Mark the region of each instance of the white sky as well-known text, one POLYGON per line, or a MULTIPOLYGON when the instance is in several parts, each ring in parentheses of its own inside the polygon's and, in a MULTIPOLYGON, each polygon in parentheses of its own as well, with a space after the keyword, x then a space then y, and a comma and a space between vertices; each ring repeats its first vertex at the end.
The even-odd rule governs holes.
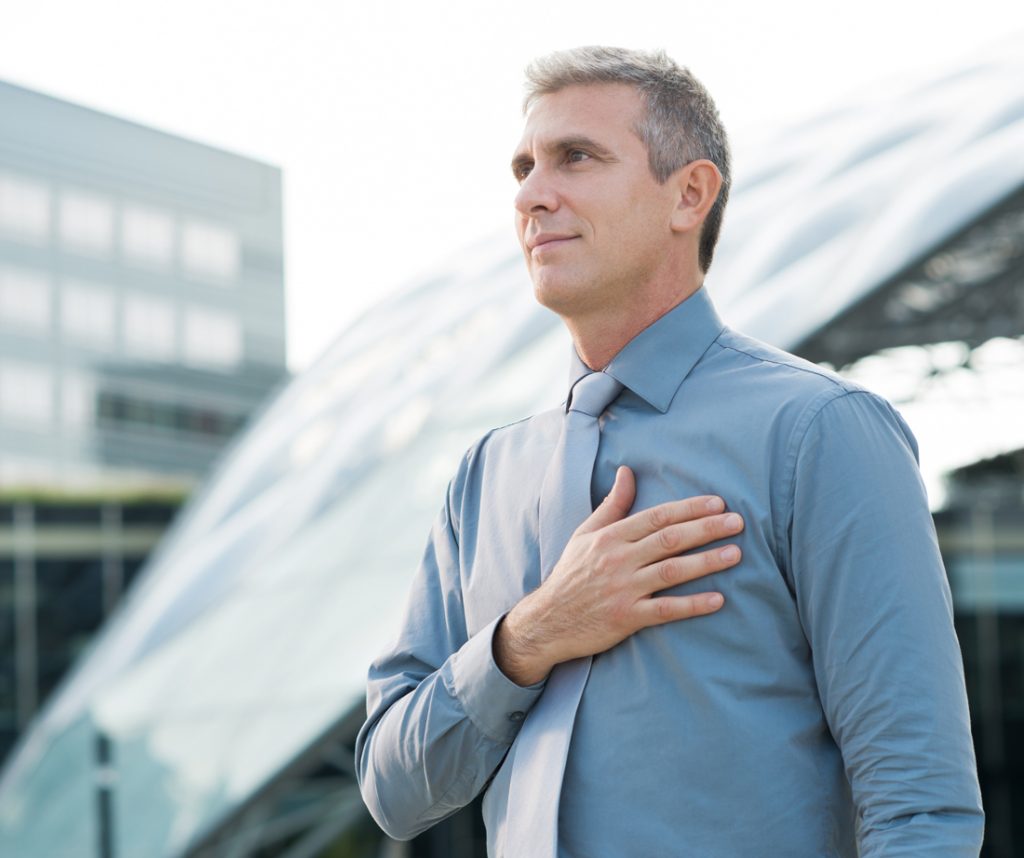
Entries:
POLYGON ((289 364, 296 370, 306 367, 365 306, 481 238, 511 226, 512 181, 507 162, 520 131, 521 70, 532 57, 555 49, 594 43, 665 49, 699 75, 714 95, 737 149, 759 129, 828 108, 846 95, 896 78, 952 68, 993 42, 1024 28, 1024 4, 1018 0, 974 0, 941 5, 923 0, 866 0, 842 6, 798 0, 657 3, 646 0, 511 4, 474 0, 357 2, 194 0, 117 2, 113 0, 9 0, 0 16, 0 78, 184 136, 274 163, 284 169, 289 364))

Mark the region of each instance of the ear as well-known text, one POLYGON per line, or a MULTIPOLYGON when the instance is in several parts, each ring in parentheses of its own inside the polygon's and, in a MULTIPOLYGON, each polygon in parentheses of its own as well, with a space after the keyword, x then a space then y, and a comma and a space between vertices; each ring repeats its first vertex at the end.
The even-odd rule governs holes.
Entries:
POLYGON ((716 165, 708 159, 701 159, 688 163, 681 168, 668 181, 673 182, 678 192, 677 203, 671 218, 671 229, 676 232, 688 232, 699 229, 717 198, 722 184, 722 177, 716 165))

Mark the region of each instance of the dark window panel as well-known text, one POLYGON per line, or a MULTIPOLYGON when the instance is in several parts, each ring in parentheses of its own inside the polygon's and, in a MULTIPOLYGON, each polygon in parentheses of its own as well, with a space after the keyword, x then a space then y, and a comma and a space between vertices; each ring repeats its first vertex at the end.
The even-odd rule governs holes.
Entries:
POLYGON ((10 723, 14 725, 14 714, 16 710, 16 674, 14 596, 14 563, 4 558, 0 563, 0 725, 7 724, 6 717, 10 715, 10 723))
POLYGON ((37 634, 38 638, 40 703, 56 685, 67 668, 71 665, 102 621, 102 561, 98 558, 37 560, 37 634))
POLYGON ((128 504, 122 508, 122 521, 124 526, 141 525, 168 525, 178 511, 178 506, 160 503, 143 502, 128 504))
POLYGON ((84 525, 99 525, 101 518, 100 508, 93 504, 40 504, 35 506, 35 522, 37 526, 84 525))

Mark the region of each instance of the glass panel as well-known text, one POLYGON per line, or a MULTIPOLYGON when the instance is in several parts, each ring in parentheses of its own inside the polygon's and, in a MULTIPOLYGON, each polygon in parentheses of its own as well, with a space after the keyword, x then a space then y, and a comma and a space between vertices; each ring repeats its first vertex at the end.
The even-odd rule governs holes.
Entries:
POLYGON ((225 283, 236 279, 240 268, 240 244, 238 236, 227 227, 195 220, 188 220, 184 225, 182 237, 182 260, 185 271, 190 275, 213 282, 225 283))
MULTIPOLYGON (((9 559, 0 558, 0 761, 4 758, 18 733, 17 722, 15 636, 14 595, 14 563, 9 559)), ((9 523, 0 527, 10 527, 9 523)))
POLYGON ((47 276, 37 271, 9 266, 0 266, 0 322, 15 328, 26 328, 33 331, 45 332, 49 329, 51 318, 51 287, 47 276))
POLYGON ((947 567, 956 608, 958 612, 999 611, 1024 613, 1024 556, 1007 553, 989 558, 973 556, 954 555, 947 558, 947 567))
POLYGON ((0 172, 0 234, 22 241, 39 245, 46 243, 50 232, 50 192, 45 184, 6 172, 0 172))
MULTIPOLYGON (((46 502, 48 503, 37 503, 34 508, 35 522, 36 526, 75 525, 99 526, 101 519, 101 512, 100 507, 94 504, 63 504, 46 502)), ((44 540, 38 550, 45 551, 46 545, 44 540)))
POLYGON ((163 504, 154 502, 139 502, 135 503, 127 503, 122 509, 122 521, 125 526, 142 526, 155 525, 162 526, 166 525, 171 521, 179 508, 175 505, 163 504))
POLYGON ((122 330, 125 352, 130 355, 157 360, 169 361, 173 359, 175 350, 175 322, 173 306, 169 302, 152 297, 135 295, 124 298, 122 330))
POLYGON ((169 267, 173 259, 174 247, 174 221, 168 213, 152 208, 129 204, 125 206, 122 212, 122 248, 126 259, 134 263, 161 268, 169 267))
POLYGON ((102 561, 96 557, 84 558, 36 559, 38 667, 40 701, 46 697, 82 650, 102 620, 102 561))
POLYGON ((110 252, 113 243, 114 227, 114 218, 113 207, 109 200, 92 193, 81 191, 66 191, 61 194, 60 205, 59 233, 62 242, 67 248, 81 252, 104 255, 110 252))
POLYGON ((199 308, 188 308, 184 318, 183 357, 186 362, 194 365, 215 368, 229 368, 239 364, 242 358, 243 344, 242 328, 238 319, 225 313, 199 308))
POLYGON ((7 362, 0 364, 0 415, 12 421, 39 424, 49 423, 53 417, 53 379, 49 370, 28 364, 7 362))
POLYGON ((61 324, 64 331, 73 340, 104 350, 112 349, 115 326, 114 299, 107 287, 79 281, 68 281, 63 286, 61 294, 61 324))
POLYGON ((61 377, 61 396, 62 422, 64 426, 71 428, 79 428, 94 425, 96 417, 96 392, 94 380, 84 374, 71 371, 66 371, 61 377))

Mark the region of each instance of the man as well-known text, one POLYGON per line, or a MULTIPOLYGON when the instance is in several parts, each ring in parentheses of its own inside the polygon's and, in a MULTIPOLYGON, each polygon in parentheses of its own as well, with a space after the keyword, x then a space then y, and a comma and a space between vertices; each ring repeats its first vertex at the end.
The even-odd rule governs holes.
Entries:
POLYGON ((451 485, 415 581, 401 635, 370 669, 367 720, 357 742, 362 793, 374 817, 392 837, 410 838, 483 792, 489 854, 508 858, 662 856, 820 858, 824 856, 977 856, 982 820, 959 652, 952 626, 951 604, 908 428, 888 403, 831 373, 731 331, 720 321, 702 284, 713 253, 729 184, 729 149, 713 102, 695 78, 664 55, 591 47, 555 54, 530 67, 524 135, 513 157, 517 229, 538 301, 562 317, 575 341, 567 406, 490 432, 468 451, 451 485), (610 404, 585 409, 596 448, 591 489, 597 508, 579 516, 560 556, 542 559, 561 493, 571 494, 569 428, 579 392, 596 380, 612 385, 610 404))

